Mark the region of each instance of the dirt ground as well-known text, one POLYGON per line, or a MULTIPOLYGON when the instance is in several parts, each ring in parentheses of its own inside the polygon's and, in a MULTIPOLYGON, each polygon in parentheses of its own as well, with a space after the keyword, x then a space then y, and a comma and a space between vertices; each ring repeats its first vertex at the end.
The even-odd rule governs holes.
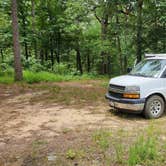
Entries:
MULTIPOLYGON (((43 89, 43 84, 37 85, 17 85, 19 84, 5 86, 0 84, 0 159, 0 166, 19 166, 42 165, 65 165, 62 160, 56 163, 52 163, 57 156, 51 155, 55 153, 64 157, 64 153, 67 149, 76 145, 81 146, 87 144, 90 138, 89 134, 98 129, 108 128, 114 131, 121 129, 128 131, 133 131, 138 128, 143 128, 151 123, 139 115, 134 115, 119 113, 111 109, 110 108, 104 98, 104 94, 107 89, 99 83, 101 82, 87 81, 85 82, 73 82, 45 84, 43 89), (99 93, 103 99, 97 98, 93 102, 93 99, 83 98, 79 99, 79 96, 75 96, 68 104, 63 103, 62 99, 54 101, 54 98, 58 98, 59 95, 62 95, 61 92, 57 92, 49 99, 48 97, 51 92, 46 87, 60 87, 62 91, 64 86, 67 89, 73 88, 74 92, 80 89, 87 92, 85 95, 92 93, 99 93), (40 151, 41 153, 38 159, 34 159, 31 157, 40 151), (83 99, 84 105, 79 106, 79 105, 83 99), (95 84, 96 89, 93 88, 95 84), (74 104, 73 101, 77 101, 74 104)), ((101 164, 92 164, 96 166, 101 164)), ((75 163, 76 166, 79 163, 75 163)))

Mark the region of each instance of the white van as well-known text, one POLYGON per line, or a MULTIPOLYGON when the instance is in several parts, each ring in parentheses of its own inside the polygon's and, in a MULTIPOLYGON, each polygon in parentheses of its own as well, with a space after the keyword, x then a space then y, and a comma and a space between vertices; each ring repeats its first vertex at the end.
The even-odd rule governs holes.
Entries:
POLYGON ((166 107, 166 54, 146 54, 145 59, 134 67, 134 68, 129 74, 117 77, 114 78, 110 80, 109 85, 108 92, 106 95, 106 99, 110 100, 109 101, 110 106, 116 108, 120 110, 125 110, 129 112, 138 113, 142 113, 146 116, 145 117, 150 119, 153 118, 158 118, 162 116, 166 107))

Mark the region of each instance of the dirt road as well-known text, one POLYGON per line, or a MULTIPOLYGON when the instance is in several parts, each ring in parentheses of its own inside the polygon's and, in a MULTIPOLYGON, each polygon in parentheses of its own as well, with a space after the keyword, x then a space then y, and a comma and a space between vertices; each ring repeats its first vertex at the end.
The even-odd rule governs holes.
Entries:
MULTIPOLYGON (((65 149, 71 145, 71 141, 75 139, 75 142, 79 141, 87 136, 92 130, 107 128, 115 131, 121 129, 128 131, 138 128, 146 127, 150 123, 138 115, 131 115, 120 113, 110 109, 104 98, 105 88, 101 85, 100 81, 88 81, 84 82, 76 82, 33 85, 17 85, 1 86, 0 103, 0 165, 11 166, 27 165, 29 160, 25 162, 26 159, 22 156, 27 156, 33 147, 35 140, 45 140, 47 145, 45 150, 47 153, 51 151, 52 147, 56 148, 59 153, 63 151, 61 146, 64 145, 63 149, 65 149), (88 98, 91 93, 96 93, 100 96, 93 99, 93 95, 88 98), (65 94, 68 95, 64 98, 58 97, 65 94), (78 94, 73 96, 78 90, 78 94), (81 93, 84 97, 80 98, 81 93), (79 103, 85 103, 82 105, 79 103)), ((29 165, 34 165, 30 161, 29 165)))

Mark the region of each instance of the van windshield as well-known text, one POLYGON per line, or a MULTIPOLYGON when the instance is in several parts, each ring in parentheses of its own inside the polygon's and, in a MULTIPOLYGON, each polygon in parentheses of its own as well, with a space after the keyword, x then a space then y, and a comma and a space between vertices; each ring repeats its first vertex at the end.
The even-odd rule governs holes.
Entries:
POLYGON ((166 59, 147 59, 137 64, 135 68, 128 74, 131 75, 138 76, 149 77, 154 77, 154 78, 158 77, 163 69, 166 65, 166 59))

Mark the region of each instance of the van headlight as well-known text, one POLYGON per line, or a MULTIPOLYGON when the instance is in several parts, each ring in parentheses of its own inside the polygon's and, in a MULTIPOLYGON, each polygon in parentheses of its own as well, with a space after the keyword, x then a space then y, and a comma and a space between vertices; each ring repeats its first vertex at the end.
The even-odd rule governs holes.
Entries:
POLYGON ((140 97, 140 87, 138 86, 126 86, 125 88, 125 92, 123 93, 123 97, 126 98, 135 99, 139 99, 140 97))

